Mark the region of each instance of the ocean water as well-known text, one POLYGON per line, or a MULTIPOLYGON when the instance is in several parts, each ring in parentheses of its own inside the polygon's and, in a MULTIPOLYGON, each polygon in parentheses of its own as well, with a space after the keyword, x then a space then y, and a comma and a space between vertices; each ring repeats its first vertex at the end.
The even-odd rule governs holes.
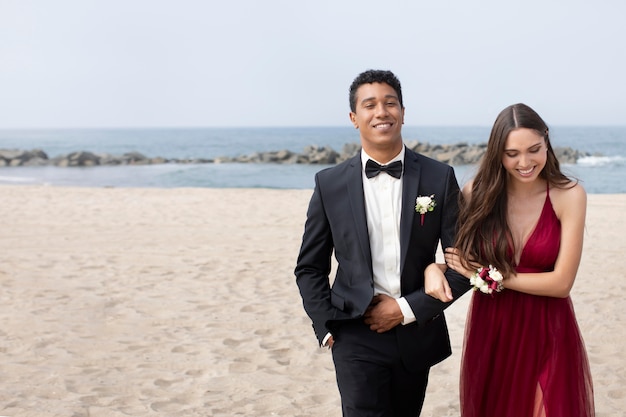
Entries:
MULTIPOLYGON (((114 154, 137 151, 149 157, 182 158, 210 158, 251 154, 256 151, 275 151, 285 149, 300 153, 308 145, 329 146, 338 151, 347 143, 359 142, 358 132, 350 127, 286 127, 281 128, 105 129, 31 130, 0 130, 0 149, 42 149, 51 157, 76 151, 104 152, 114 154)), ((229 164, 169 164, 145 166, 106 166, 82 168, 36 167, 0 167, 0 184, 35 184, 110 187, 210 187, 214 188, 237 187, 295 189, 313 188, 314 173, 325 167, 320 165, 229 164)), ((577 164, 563 165, 564 172, 580 180, 589 193, 626 193, 626 127, 566 127, 552 126, 551 130, 553 146, 566 146, 595 155, 580 159, 577 164)), ((403 133, 404 140, 417 140, 433 144, 482 143, 487 141, 490 127, 430 127, 404 126, 403 133)), ((455 170, 461 185, 473 175, 475 166, 456 166, 455 170)))

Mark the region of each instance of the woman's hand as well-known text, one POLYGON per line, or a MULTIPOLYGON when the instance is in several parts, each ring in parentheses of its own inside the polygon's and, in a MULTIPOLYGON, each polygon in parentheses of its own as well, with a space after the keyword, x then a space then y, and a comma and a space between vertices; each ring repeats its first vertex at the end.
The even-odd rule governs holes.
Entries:
POLYGON ((444 257, 447 265, 452 269, 458 272, 464 276, 469 279, 476 270, 481 266, 470 262, 470 265, 475 269, 466 269, 461 262, 461 258, 457 249, 455 248, 446 248, 444 252, 444 257))
POLYGON ((424 270, 424 286, 426 294, 443 302, 448 302, 453 299, 452 292, 444 273, 447 268, 445 264, 432 263, 424 270))

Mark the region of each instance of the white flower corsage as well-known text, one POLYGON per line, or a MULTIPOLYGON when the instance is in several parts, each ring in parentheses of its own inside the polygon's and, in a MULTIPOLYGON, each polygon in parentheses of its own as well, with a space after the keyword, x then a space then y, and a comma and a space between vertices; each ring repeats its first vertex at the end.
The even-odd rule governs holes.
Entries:
POLYGON ((421 215, 421 225, 425 224, 424 223, 424 217, 427 212, 432 212, 436 206, 436 202, 434 199, 434 194, 429 196, 417 196, 416 201, 415 211, 421 215))
POLYGON ((482 267, 477 270, 470 278, 470 284, 474 286, 474 290, 478 290, 486 294, 491 294, 494 292, 500 292, 504 289, 502 281, 503 281, 503 276, 496 268, 491 265, 488 268, 482 267))

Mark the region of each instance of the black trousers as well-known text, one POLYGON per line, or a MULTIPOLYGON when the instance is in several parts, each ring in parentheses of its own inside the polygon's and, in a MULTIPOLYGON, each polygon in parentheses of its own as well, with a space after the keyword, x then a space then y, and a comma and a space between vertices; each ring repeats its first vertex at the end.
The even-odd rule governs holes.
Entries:
POLYGON ((371 330, 362 320, 345 321, 333 329, 334 344, 332 351, 338 386, 340 392, 344 417, 418 417, 423 405, 429 373, 429 368, 416 372, 409 372, 402 362, 395 330, 379 334, 371 330))

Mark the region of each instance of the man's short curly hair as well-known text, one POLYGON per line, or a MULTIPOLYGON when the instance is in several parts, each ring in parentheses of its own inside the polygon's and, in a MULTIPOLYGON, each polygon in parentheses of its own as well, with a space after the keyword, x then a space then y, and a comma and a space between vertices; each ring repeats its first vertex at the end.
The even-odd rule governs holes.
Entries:
POLYGON ((391 71, 383 70, 368 70, 356 76, 350 87, 349 94, 350 108, 352 112, 356 112, 356 93, 359 87, 364 84, 377 83, 386 83, 394 89, 398 97, 401 107, 404 108, 400 82, 396 76, 391 71))

